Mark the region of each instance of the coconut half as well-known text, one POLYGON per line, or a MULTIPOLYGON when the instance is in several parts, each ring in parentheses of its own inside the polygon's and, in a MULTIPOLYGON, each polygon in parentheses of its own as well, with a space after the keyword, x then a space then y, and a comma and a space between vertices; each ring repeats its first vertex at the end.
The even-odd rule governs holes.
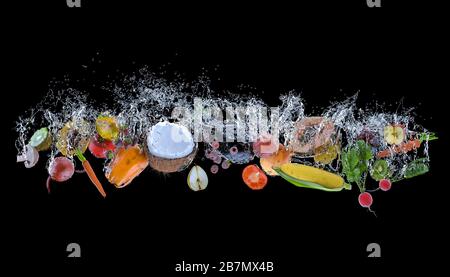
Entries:
POLYGON ((166 122, 160 122, 153 126, 147 135, 147 144, 149 152, 149 158, 150 166, 156 170, 161 172, 168 173, 180 171, 186 169, 192 162, 195 157, 197 149, 197 144, 194 142, 193 137, 189 130, 184 126, 177 124, 166 122))

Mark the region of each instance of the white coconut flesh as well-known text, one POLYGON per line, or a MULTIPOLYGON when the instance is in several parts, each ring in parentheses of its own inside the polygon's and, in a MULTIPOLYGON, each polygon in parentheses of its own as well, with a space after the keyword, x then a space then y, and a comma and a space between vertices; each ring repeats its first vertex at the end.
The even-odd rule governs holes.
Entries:
POLYGON ((147 136, 147 143, 150 154, 160 158, 169 159, 176 159, 186 157, 194 151, 195 144, 192 135, 188 129, 184 126, 177 124, 166 122, 160 122, 152 127, 147 136))

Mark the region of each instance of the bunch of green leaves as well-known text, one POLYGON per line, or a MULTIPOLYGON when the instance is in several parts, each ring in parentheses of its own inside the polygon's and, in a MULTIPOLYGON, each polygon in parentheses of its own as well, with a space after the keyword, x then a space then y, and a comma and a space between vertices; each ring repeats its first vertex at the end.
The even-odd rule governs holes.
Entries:
POLYGON ((356 183, 360 189, 360 191, 365 191, 365 181, 367 174, 369 162, 373 157, 372 150, 370 146, 366 142, 362 140, 358 140, 354 145, 348 147, 342 154, 342 171, 346 177, 347 181, 350 183, 356 183))

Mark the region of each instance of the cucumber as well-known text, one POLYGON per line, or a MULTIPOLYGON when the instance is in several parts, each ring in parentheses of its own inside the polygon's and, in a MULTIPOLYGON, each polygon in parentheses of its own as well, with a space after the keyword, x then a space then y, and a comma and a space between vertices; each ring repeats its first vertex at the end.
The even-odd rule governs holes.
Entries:
POLYGON ((417 176, 422 175, 428 172, 429 171, 429 167, 428 166, 425 162, 424 159, 418 159, 414 161, 413 161, 407 165, 404 175, 405 178, 412 178, 417 176))
POLYGON ((29 142, 29 145, 33 147, 38 151, 44 151, 49 149, 51 145, 52 141, 51 136, 47 128, 43 127, 35 132, 32 136, 29 142))

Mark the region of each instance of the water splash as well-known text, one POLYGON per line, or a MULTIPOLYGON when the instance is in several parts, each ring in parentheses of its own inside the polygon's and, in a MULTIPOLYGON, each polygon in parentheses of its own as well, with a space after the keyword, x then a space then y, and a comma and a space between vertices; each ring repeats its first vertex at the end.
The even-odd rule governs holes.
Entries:
MULTIPOLYGON (((51 136, 57 141, 51 145, 48 164, 62 151, 57 146, 62 135, 61 131, 71 121, 78 131, 71 135, 89 139, 97 135, 94 123, 99 115, 107 115, 115 118, 121 131, 116 144, 138 144, 145 147, 147 134, 151 127, 161 121, 177 121, 191 130, 194 134, 199 129, 194 124, 197 117, 196 99, 201 99, 201 129, 220 136, 219 147, 214 148, 210 140, 205 143, 203 154, 216 165, 223 164, 223 168, 228 168, 229 164, 245 164, 257 161, 252 145, 261 133, 261 117, 267 116, 270 128, 263 130, 277 137, 279 142, 293 152, 293 161, 317 167, 346 177, 342 170, 342 153, 349 150, 361 140, 370 146, 373 157, 367 162, 368 171, 362 176, 365 182, 379 153, 389 148, 391 152, 382 157, 387 163, 391 174, 389 178, 394 181, 403 180, 412 162, 422 159, 425 166, 429 166, 429 150, 428 139, 433 134, 415 121, 414 108, 405 108, 401 100, 395 112, 383 110, 384 105, 377 103, 361 108, 357 107, 358 93, 343 99, 335 100, 319 114, 307 114, 302 94, 292 91, 280 95, 277 107, 270 107, 255 93, 242 93, 238 87, 235 92, 214 90, 210 80, 202 75, 197 81, 174 80, 170 81, 157 74, 149 68, 145 67, 132 74, 110 80, 95 91, 76 89, 62 82, 56 82, 41 101, 17 119, 16 126, 17 137, 15 147, 20 154, 27 144, 33 132, 42 127, 47 127, 51 136), (386 139, 386 127, 399 128, 403 131, 401 143, 394 145, 386 139), (422 146, 404 151, 399 147, 419 138, 422 146), (184 108, 182 117, 174 116, 174 110, 180 107, 184 108), (244 130, 243 137, 239 139, 239 130, 244 130), (229 138, 236 138, 237 134, 237 140, 230 142, 229 138), (212 116, 216 112, 221 116, 212 116)), ((80 139, 65 139, 69 150, 79 148, 80 139)), ((106 171, 109 158, 104 162, 106 171)), ((73 160, 73 154, 68 154, 73 160)))

